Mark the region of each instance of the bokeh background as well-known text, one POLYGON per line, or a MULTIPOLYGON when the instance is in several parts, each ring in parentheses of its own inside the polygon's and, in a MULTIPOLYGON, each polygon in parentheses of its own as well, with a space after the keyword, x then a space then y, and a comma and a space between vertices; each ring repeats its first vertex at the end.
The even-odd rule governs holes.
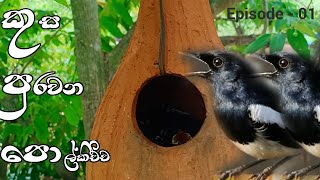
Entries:
MULTIPOLYGON (((39 51, 30 57, 20 60, 11 59, 7 52, 9 42, 16 30, 5 30, 0 27, 0 85, 3 86, 3 77, 13 73, 30 73, 36 78, 48 71, 56 71, 57 75, 65 82, 83 82, 85 89, 83 96, 67 96, 63 95, 53 96, 46 95, 36 96, 32 92, 28 92, 28 109, 21 119, 11 122, 0 121, 0 146, 13 145, 21 149, 31 144, 46 144, 59 147, 64 155, 70 153, 70 140, 75 140, 79 142, 89 137, 95 112, 106 87, 112 78, 123 56, 133 31, 139 10, 139 0, 4 0, 0 0, 0 14, 13 9, 29 8, 35 11, 37 21, 44 15, 58 15, 62 18, 60 28, 56 30, 42 30, 37 22, 19 38, 18 45, 22 47, 30 47, 41 42, 42 46, 39 51), (81 52, 81 48, 92 46, 91 42, 96 43, 95 52, 81 52), (84 35, 78 32, 87 27, 92 28, 89 34, 84 35), (88 9, 93 13, 86 13, 82 8, 88 9)), ((319 15, 320 1, 304 0, 232 0, 228 1, 222 0, 209 0, 211 6, 218 33, 226 49, 243 54, 258 52, 262 53, 280 51, 284 48, 295 51, 302 56, 310 59, 318 57, 320 25, 319 15), (237 22, 227 19, 226 12, 226 7, 235 7, 242 10, 268 10, 273 7, 284 11, 284 20, 265 20, 255 19, 241 20, 237 22), (314 8, 315 18, 311 20, 310 15, 304 20, 298 18, 298 9, 303 7, 307 9, 314 8)), ((51 164, 47 161, 42 163, 29 163, 9 164, 0 160, 0 179, 85 179, 85 163, 82 163, 79 171, 72 173, 66 171, 62 162, 51 164)), ((5 111, 20 109, 22 103, 20 96, 9 96, 0 91, 0 108, 5 111)))

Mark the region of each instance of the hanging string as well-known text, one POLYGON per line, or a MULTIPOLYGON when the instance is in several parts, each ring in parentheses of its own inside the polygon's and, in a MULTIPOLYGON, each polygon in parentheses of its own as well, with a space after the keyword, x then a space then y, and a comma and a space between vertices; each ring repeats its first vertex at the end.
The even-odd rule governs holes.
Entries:
POLYGON ((159 0, 160 2, 160 41, 159 52, 158 63, 161 76, 166 74, 165 65, 165 25, 164 21, 163 6, 163 0, 159 0))

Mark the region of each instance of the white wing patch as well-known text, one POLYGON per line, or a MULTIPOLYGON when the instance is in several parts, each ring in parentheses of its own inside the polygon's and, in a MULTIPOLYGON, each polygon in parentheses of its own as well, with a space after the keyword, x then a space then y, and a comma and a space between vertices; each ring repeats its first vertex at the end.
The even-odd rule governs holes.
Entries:
POLYGON ((320 105, 317 105, 317 107, 316 105, 314 109, 315 117, 318 121, 319 123, 320 121, 320 105))
POLYGON ((253 121, 268 124, 277 124, 279 127, 284 128, 286 128, 285 127, 281 114, 278 112, 269 107, 263 105, 257 104, 251 104, 248 109, 249 113, 249 116, 253 121))

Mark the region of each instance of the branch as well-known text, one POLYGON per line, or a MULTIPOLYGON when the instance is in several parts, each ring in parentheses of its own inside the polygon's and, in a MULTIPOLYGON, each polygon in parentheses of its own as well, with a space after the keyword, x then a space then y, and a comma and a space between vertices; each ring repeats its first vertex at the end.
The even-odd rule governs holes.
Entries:
POLYGON ((224 10, 225 9, 239 3, 243 1, 244 0, 210 0, 209 3, 210 1, 211 10, 212 8, 212 13, 214 17, 224 10))
POLYGON ((132 35, 134 31, 135 23, 130 30, 127 33, 121 40, 115 48, 109 53, 105 55, 105 63, 106 67, 104 68, 108 69, 109 78, 108 81, 109 81, 112 79, 113 75, 114 74, 124 55, 130 40, 132 35))
MULTIPOLYGON (((268 29, 269 22, 268 18, 265 18, 264 25, 263 29, 262 34, 265 34, 267 31, 267 27, 268 29)), ((267 0, 263 0, 264 6, 264 11, 267 12, 268 10, 268 4, 267 0)))
MULTIPOLYGON (((41 46, 40 47, 38 50, 42 49, 44 47, 49 43, 50 43, 53 38, 57 36, 59 32, 63 29, 71 22, 73 21, 71 19, 68 21, 62 26, 54 33, 53 33, 51 37, 50 35, 50 38, 46 40, 44 44, 41 46)), ((22 69, 20 74, 24 73, 25 69, 30 65, 34 58, 35 56, 36 58, 36 53, 34 53, 29 59, 27 63, 26 63, 22 69)))
POLYGON ((313 1, 314 0, 310 0, 310 1, 307 7, 307 10, 309 10, 311 5, 313 1))
POLYGON ((255 40, 258 36, 256 35, 251 35, 249 36, 226 36, 220 37, 221 40, 224 45, 225 46, 234 44, 239 45, 247 44, 250 43, 255 40))

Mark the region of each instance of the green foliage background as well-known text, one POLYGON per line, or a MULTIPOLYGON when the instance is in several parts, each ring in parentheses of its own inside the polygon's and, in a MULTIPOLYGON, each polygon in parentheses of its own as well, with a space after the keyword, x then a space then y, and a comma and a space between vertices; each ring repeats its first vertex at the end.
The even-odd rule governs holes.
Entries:
MULTIPOLYGON (((76 58, 74 55, 74 33, 70 1, 60 0, 23 0, 2 0, 0 3, 0 15, 9 10, 27 8, 32 9, 35 13, 37 22, 43 15, 59 15, 61 18, 61 27, 57 30, 42 30, 40 26, 36 22, 31 28, 24 32, 17 43, 19 47, 30 47, 41 42, 42 45, 39 51, 32 56, 21 60, 12 59, 7 52, 9 43, 16 30, 5 30, 0 27, 0 77, 1 89, 3 85, 3 78, 9 74, 16 73, 28 73, 33 75, 34 79, 46 72, 52 71, 56 71, 57 76, 64 82, 74 82, 79 81, 77 73, 76 58)), ((47 144, 50 146, 56 146, 61 149, 63 156, 70 153, 70 140, 75 140, 78 142, 85 139, 82 117, 81 97, 77 96, 66 96, 64 95, 52 96, 47 95, 37 96, 30 92, 28 94, 28 108, 23 117, 13 122, 6 122, 0 121, 0 145, 3 146, 10 144, 22 149, 31 144, 47 144)), ((99 15, 101 26, 102 48, 106 53, 111 51, 131 27, 137 16, 139 1, 119 0, 115 0, 106 2, 101 1, 99 7, 99 15)), ((27 163, 9 164, 7 175, 9 179, 40 179, 47 178, 51 179, 60 178, 57 172, 57 168, 61 168, 47 162, 37 164, 27 163)), ((7 95, 0 91, 0 106, 2 110, 16 110, 21 108, 21 97, 7 95)), ((84 180, 85 166, 84 162, 80 169, 75 175, 84 180)))
MULTIPOLYGON (((0 15, 9 10, 27 7, 35 11, 37 21, 43 16, 56 14, 62 17, 61 26, 58 30, 42 30, 37 23, 20 37, 18 44, 21 47, 30 47, 41 42, 41 49, 32 56, 22 60, 11 59, 7 54, 8 44, 16 30, 5 30, 0 27, 0 83, 3 87, 3 78, 9 74, 16 73, 30 73, 36 78, 47 71, 56 71, 57 75, 65 82, 73 82, 78 81, 76 58, 74 54, 74 33, 70 0, 0 0, 0 15)), ((314 54, 319 38, 320 26, 318 8, 320 3, 299 0, 295 1, 268 1, 268 8, 274 7, 285 12, 285 19, 268 21, 267 31, 263 31, 264 21, 259 19, 234 22, 226 19, 226 11, 219 14, 216 19, 217 32, 221 37, 230 36, 240 37, 245 36, 257 36, 251 43, 243 44, 239 43, 225 44, 226 48, 243 54, 255 52, 269 47, 272 52, 282 50, 285 43, 289 43, 299 54, 308 57, 314 54), (309 17, 304 21, 296 17, 299 7, 315 8, 316 14, 314 21, 309 17)), ((54 96, 45 95, 36 97, 31 91, 28 95, 28 108, 23 117, 13 122, 0 122, 0 146, 10 144, 22 149, 30 144, 46 144, 59 147, 64 155, 70 153, 70 140, 80 141, 85 139, 82 117, 81 100, 79 96, 66 96, 62 95, 54 96)), ((119 42, 134 25, 136 20, 139 6, 139 0, 99 0, 99 16, 101 32, 102 48, 105 54, 110 54, 119 42)), ((8 164, 7 178, 12 179, 57 179, 61 178, 57 172, 59 167, 47 162, 37 164, 26 163, 14 164, 8 164)), ((0 109, 5 110, 15 110, 21 107, 21 97, 7 95, 0 91, 0 109)), ((263 2, 258 0, 247 0, 235 6, 239 9, 260 10, 265 8, 263 2)), ((85 178, 85 164, 82 164, 81 169, 75 174, 80 180, 85 178)), ((110 62, 115 69, 119 62, 110 62)))
MULTIPOLYGON (((232 35, 239 36, 256 36, 258 37, 249 44, 226 44, 228 49, 244 54, 257 52, 258 50, 262 51, 264 48, 269 47, 271 53, 281 51, 286 43, 290 45, 298 54, 308 59, 315 56, 315 52, 319 39, 320 28, 319 13, 320 1, 304 1, 300 0, 290 1, 272 1, 266 1, 268 10, 274 7, 275 11, 280 10, 284 13, 284 19, 268 20, 264 31, 265 20, 257 19, 248 19, 237 22, 227 20, 226 11, 218 15, 217 22, 219 37, 232 35), (304 19, 299 19, 299 8, 303 8, 307 9, 307 17, 304 19), (314 19, 311 18, 311 14, 309 10, 314 7, 315 15, 314 19)), ((265 10, 265 5, 263 1, 251 0, 247 0, 237 5, 235 9, 245 11, 246 9, 250 11, 254 10, 256 11, 265 10)))

